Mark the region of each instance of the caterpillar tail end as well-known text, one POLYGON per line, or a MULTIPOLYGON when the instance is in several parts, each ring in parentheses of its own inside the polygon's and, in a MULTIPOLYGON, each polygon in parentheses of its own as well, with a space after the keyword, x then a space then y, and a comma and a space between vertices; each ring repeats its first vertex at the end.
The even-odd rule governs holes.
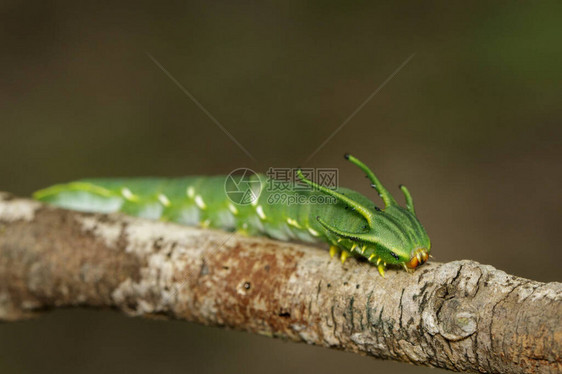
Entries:
POLYGON ((45 201, 47 200, 54 195, 60 192, 63 189, 58 185, 57 185, 45 188, 36 191, 32 193, 32 198, 35 200, 41 201, 45 201))

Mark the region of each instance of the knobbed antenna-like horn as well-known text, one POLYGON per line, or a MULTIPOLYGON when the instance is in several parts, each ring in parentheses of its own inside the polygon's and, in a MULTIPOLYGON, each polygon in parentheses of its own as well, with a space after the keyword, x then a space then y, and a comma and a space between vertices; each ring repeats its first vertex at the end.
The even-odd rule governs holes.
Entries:
POLYGON ((345 158, 360 168, 364 172, 365 172, 367 176, 372 183, 372 187, 375 188, 379 195, 383 200, 386 207, 393 205, 397 205, 396 201, 390 193, 382 184, 371 170, 363 163, 359 160, 353 156, 349 154, 345 154, 345 158))
POLYGON ((415 210, 414 206, 413 199, 408 189, 404 185, 400 185, 399 187, 403 193, 405 197, 407 209, 413 214, 415 215, 415 210))

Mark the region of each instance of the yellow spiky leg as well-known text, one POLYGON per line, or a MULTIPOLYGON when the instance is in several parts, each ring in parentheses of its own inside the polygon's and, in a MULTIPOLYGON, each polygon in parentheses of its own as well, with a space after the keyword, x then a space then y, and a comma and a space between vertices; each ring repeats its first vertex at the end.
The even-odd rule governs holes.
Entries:
POLYGON ((380 275, 384 278, 385 278, 385 274, 386 264, 387 266, 386 262, 382 261, 383 260, 379 257, 376 264, 380 275))
POLYGON ((340 258, 343 265, 345 263, 346 259, 350 257, 351 253, 346 250, 342 250, 340 258))
POLYGON ((384 264, 380 263, 377 267, 380 275, 384 278, 385 278, 385 268, 384 264))
POLYGON ((240 227, 237 228, 236 233, 240 235, 245 237, 249 237, 256 234, 254 232, 250 230, 250 228, 247 223, 243 223, 240 227))
POLYGON ((332 244, 329 251, 332 258, 337 255, 338 255, 339 253, 342 264, 351 256, 350 252, 334 244, 332 244))
POLYGON ((331 259, 332 258, 340 253, 340 249, 339 247, 335 245, 331 245, 329 251, 331 259))
POLYGON ((377 256, 374 254, 372 254, 368 259, 369 262, 374 263, 376 259, 376 263, 379 274, 384 278, 385 278, 385 273, 386 263, 382 261, 380 257, 378 259, 377 256))
POLYGON ((404 269, 408 274, 413 275, 414 273, 414 269, 411 269, 407 267, 405 263, 402 263, 402 266, 404 269))

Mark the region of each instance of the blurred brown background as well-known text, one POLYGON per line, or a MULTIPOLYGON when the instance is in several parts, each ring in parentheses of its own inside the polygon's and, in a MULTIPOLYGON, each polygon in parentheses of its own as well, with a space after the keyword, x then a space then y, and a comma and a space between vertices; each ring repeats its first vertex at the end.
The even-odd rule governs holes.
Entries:
MULTIPOLYGON (((545 281, 560 280, 562 203, 561 198, 562 45, 560 24, 562 5, 547 2, 514 4, 402 2, 320 2, 238 3, 230 2, 102 3, 10 1, 0 1, 0 189, 23 195, 50 184, 84 177, 157 175, 224 174, 243 166, 264 172, 269 167, 340 167, 340 184, 374 196, 362 174, 342 159, 347 150, 367 162, 394 193, 401 182, 411 189, 419 214, 431 237, 436 260, 473 259, 524 277, 545 281), (147 57, 150 52, 257 159, 252 161, 147 57), (412 53, 416 56, 330 141, 306 164, 301 163, 412 53)), ((309 346, 179 322, 161 322, 127 318, 111 311, 63 310, 29 322, 0 325, 0 373, 123 372, 287 373, 398 372, 425 373, 431 369, 375 360, 309 346)))

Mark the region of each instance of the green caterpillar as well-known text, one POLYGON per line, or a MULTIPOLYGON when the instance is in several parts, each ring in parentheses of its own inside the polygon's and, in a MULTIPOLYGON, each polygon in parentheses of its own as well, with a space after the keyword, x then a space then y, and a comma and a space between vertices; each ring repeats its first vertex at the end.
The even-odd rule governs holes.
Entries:
POLYGON ((416 216, 412 198, 406 186, 399 186, 406 199, 406 208, 401 207, 369 168, 355 157, 346 154, 345 158, 360 168, 370 180, 384 203, 384 209, 380 209, 364 195, 346 188, 330 189, 307 179, 299 168, 296 175, 309 190, 304 190, 285 181, 272 180, 263 175, 254 174, 238 181, 227 179, 223 176, 211 177, 190 177, 170 179, 159 178, 87 179, 65 184, 56 185, 36 192, 33 198, 69 209, 92 212, 108 213, 120 211, 133 216, 170 221, 188 225, 197 225, 247 233, 249 235, 264 235, 281 240, 297 240, 329 243, 331 256, 341 252, 342 263, 351 255, 363 258, 375 265, 382 276, 387 265, 402 265, 408 272, 428 261, 431 245, 428 235, 416 216), (236 204, 227 193, 225 188, 229 183, 236 188, 240 182, 248 183, 251 199, 236 204), (275 192, 263 187, 273 181, 288 199, 284 203, 274 202, 275 192), (299 203, 288 204, 288 200, 299 203))

